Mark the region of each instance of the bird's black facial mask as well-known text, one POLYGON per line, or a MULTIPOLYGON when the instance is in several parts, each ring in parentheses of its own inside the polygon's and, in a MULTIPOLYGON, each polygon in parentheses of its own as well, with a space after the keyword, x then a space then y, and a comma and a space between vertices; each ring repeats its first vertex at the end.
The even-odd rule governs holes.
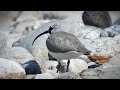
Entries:
POLYGON ((48 31, 49 31, 49 34, 51 34, 51 32, 53 29, 53 27, 51 25, 48 31))
POLYGON ((36 39, 41 36, 45 34, 49 33, 49 30, 46 31, 38 35, 34 40, 32 44, 33 45, 36 39))

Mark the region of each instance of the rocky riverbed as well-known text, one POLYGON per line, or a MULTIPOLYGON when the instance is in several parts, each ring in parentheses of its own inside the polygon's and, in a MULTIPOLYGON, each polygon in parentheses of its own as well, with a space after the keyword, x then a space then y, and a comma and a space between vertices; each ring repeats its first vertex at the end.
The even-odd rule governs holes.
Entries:
MULTIPOLYGON (((31 11, 0 11, 0 79, 120 79, 120 25, 120 11, 84 11, 31 11), (57 73, 57 67, 58 63, 49 53, 48 55, 48 50, 46 46, 46 38, 47 40, 49 34, 44 35, 38 38, 32 47, 32 43, 36 36, 45 31, 53 24, 59 24, 63 31, 70 33, 74 35, 84 44, 86 48, 92 51, 92 55, 88 57, 84 55, 80 55, 79 57, 75 59, 71 59, 70 65, 69 68, 69 72, 62 72, 62 67, 59 73, 57 73)), ((62 66, 66 66, 67 64, 67 60, 63 60, 62 62, 62 66)))

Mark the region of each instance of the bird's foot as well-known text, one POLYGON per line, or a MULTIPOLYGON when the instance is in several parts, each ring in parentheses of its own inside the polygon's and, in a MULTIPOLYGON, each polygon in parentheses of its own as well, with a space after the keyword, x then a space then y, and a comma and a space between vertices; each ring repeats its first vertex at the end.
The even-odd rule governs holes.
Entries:
POLYGON ((66 72, 68 72, 70 61, 71 60, 68 60, 67 65, 66 72))
POLYGON ((58 64, 56 68, 57 68, 57 73, 58 73, 60 66, 58 64))

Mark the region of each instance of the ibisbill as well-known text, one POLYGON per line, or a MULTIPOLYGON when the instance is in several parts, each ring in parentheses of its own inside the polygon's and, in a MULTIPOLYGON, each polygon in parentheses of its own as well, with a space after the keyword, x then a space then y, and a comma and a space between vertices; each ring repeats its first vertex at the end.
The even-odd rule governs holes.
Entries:
POLYGON ((52 24, 54 25, 50 26, 48 30, 38 35, 34 40, 32 44, 33 45, 37 38, 41 36, 42 35, 49 33, 50 34, 47 39, 46 42, 46 44, 48 51, 52 57, 54 57, 58 62, 58 69, 57 73, 59 71, 60 65, 62 60, 68 60, 67 65, 66 72, 68 72, 70 61, 70 59, 74 60, 75 59, 81 55, 82 54, 86 55, 90 55, 91 53, 91 51, 85 48, 85 47, 80 41, 77 37, 72 34, 62 31, 61 27, 57 24, 52 24))

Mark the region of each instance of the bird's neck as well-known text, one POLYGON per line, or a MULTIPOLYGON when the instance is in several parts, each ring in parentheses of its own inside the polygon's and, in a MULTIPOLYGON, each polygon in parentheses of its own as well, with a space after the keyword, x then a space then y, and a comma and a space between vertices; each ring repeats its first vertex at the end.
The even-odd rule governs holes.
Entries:
POLYGON ((50 33, 52 34, 60 32, 64 32, 60 30, 54 30, 50 33))

